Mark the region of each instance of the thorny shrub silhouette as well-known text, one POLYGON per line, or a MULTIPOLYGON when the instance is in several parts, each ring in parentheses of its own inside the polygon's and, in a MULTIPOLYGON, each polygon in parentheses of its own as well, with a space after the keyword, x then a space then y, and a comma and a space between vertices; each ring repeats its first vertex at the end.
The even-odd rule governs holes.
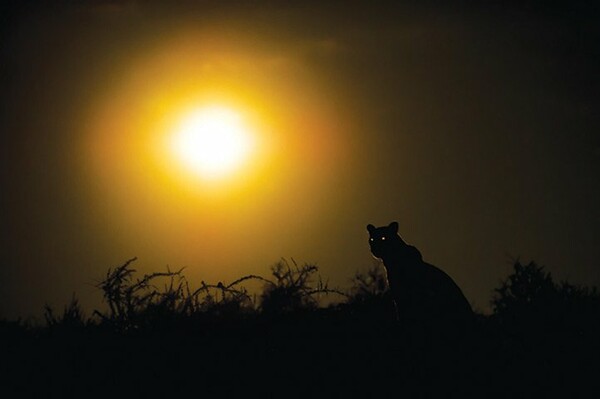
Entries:
POLYGON ((202 281, 199 288, 192 290, 181 269, 175 271, 157 272, 144 275, 140 278, 133 278, 136 271, 130 266, 137 258, 132 258, 122 265, 113 269, 109 269, 105 278, 96 286, 103 291, 103 298, 108 306, 108 313, 97 310, 93 312, 104 322, 124 330, 141 327, 153 323, 190 317, 199 313, 206 313, 218 315, 233 314, 240 314, 253 308, 252 300, 244 287, 239 287, 240 283, 252 277, 247 276, 226 285, 220 282, 216 284, 208 284, 202 281), (158 284, 161 279, 168 281, 159 288, 158 284))
MULTIPOLYGON (((206 314, 218 317, 237 317, 258 312, 271 315, 287 313, 304 309, 313 309, 317 307, 320 295, 333 293, 344 294, 327 286, 317 274, 319 269, 314 265, 306 265, 300 266, 292 259, 292 267, 284 258, 272 267, 273 280, 254 275, 248 275, 240 278, 229 284, 208 284, 202 281, 199 288, 192 290, 181 269, 175 271, 157 272, 134 278, 136 271, 130 265, 138 258, 132 258, 119 267, 109 269, 104 279, 96 285, 103 291, 103 298, 108 306, 108 311, 95 310, 93 314, 100 318, 102 323, 113 325, 118 330, 136 329, 144 326, 148 327, 155 323, 184 319, 206 314), (264 283, 259 303, 241 284, 249 280, 257 280, 264 283), (166 280, 161 289, 158 284, 161 279, 166 280)), ((51 316, 52 310, 47 307, 47 311, 51 316)))
POLYGON ((260 309, 264 314, 271 315, 278 315, 297 311, 314 309, 318 307, 319 303, 319 299, 322 294, 327 294, 334 293, 345 296, 346 295, 338 290, 329 288, 327 283, 322 281, 321 276, 315 276, 319 270, 316 265, 306 264, 300 267, 292 258, 292 266, 284 258, 272 267, 272 272, 273 280, 260 278, 266 283, 260 298, 260 309), (316 281, 313 280, 317 277, 316 281))

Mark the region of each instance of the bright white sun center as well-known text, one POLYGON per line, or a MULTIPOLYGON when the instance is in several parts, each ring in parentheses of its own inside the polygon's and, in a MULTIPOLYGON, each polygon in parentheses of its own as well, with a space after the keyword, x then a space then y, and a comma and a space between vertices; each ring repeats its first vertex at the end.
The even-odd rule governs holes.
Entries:
POLYGON ((239 114, 227 108, 219 107, 209 107, 200 109, 184 117, 174 137, 174 149, 178 157, 186 164, 196 172, 207 178, 218 178, 230 173, 240 166, 247 158, 251 149, 251 138, 247 130, 243 125, 239 114))

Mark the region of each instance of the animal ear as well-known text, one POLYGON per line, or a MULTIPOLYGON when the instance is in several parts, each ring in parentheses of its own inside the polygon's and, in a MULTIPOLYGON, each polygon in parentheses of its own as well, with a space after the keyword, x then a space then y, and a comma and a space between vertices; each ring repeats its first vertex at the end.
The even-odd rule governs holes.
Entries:
POLYGON ((388 228, 393 231, 394 234, 397 234, 398 232, 399 226, 397 222, 393 222, 389 224, 388 228))
POLYGON ((368 224, 367 227, 367 231, 368 229, 369 233, 371 233, 376 229, 375 226, 371 225, 373 224, 368 224))

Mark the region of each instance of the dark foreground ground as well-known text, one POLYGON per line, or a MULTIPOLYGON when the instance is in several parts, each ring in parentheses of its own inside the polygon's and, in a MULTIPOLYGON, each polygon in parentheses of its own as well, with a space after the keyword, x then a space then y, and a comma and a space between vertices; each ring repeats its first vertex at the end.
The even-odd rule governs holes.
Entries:
POLYGON ((104 326, 89 326, 28 329, 6 322, 2 325, 1 352, 2 397, 158 397, 290 397, 372 397, 383 394, 398 397, 509 397, 522 398, 545 397, 600 397, 600 339, 596 331, 571 330, 549 326, 529 326, 528 330, 506 331, 491 318, 479 317, 477 328, 461 340, 448 342, 438 332, 417 337, 404 331, 390 318, 336 308, 276 317, 253 316, 231 319, 207 316, 193 320, 170 321, 162 325, 138 330, 115 332, 104 326))
POLYGON ((313 294, 333 292, 314 278, 316 266, 274 266, 271 280, 249 275, 228 285, 206 285, 192 292, 181 272, 154 273, 137 279, 131 265, 134 259, 110 271, 100 285, 107 309, 85 318, 75 299, 60 315, 46 308, 46 326, 29 326, 25 323, 0 320, 0 398, 94 397, 127 398, 159 397, 178 398, 248 397, 371 398, 380 396, 402 398, 436 397, 481 398, 600 398, 600 293, 595 289, 554 282, 550 274, 536 265, 515 263, 513 273, 494 291, 492 316, 475 315, 474 324, 458 330, 449 325, 432 328, 398 322, 379 267, 357 276, 343 303, 320 309, 313 294), (266 282, 258 300, 254 300, 238 285, 252 278, 266 282), (164 289, 156 288, 160 279, 168 280, 164 289))

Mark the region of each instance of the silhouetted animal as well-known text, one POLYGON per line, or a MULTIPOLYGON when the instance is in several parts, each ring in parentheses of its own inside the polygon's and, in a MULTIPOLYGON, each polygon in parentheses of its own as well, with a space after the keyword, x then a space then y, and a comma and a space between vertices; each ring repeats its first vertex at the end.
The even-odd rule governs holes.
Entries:
POLYGON ((369 241, 372 254, 382 260, 386 270, 390 290, 396 306, 398 319, 406 326, 424 327, 428 330, 442 328, 446 330, 453 327, 462 327, 471 322, 473 318, 471 306, 456 283, 444 272, 436 267, 423 261, 421 254, 418 249, 405 243, 398 234, 398 223, 394 222, 384 227, 376 227, 370 224, 366 227, 370 235, 369 241))

